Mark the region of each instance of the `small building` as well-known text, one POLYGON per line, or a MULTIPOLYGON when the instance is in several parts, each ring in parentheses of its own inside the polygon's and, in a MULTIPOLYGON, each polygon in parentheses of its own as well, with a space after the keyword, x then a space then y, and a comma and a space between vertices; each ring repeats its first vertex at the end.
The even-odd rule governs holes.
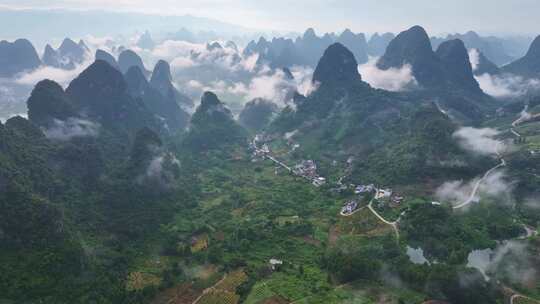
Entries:
POLYGON ((368 185, 360 185, 356 186, 354 191, 355 193, 356 194, 371 193, 375 191, 375 186, 372 184, 368 185))
POLYGON ((305 160, 295 166, 293 170, 295 174, 307 177, 316 177, 316 173, 317 167, 314 161, 312 160, 305 160))
POLYGON ((392 203, 396 205, 400 205, 403 202, 404 198, 403 196, 396 195, 391 198, 392 203))
POLYGON ((439 206, 442 204, 439 202, 434 201, 430 203, 435 206, 439 206))
POLYGON ((379 199, 390 198, 392 195, 392 190, 390 189, 379 189, 376 194, 375 197, 375 199, 379 199))
POLYGON ((312 183, 313 183, 314 186, 319 187, 325 184, 326 184, 326 179, 323 177, 316 177, 318 178, 314 178, 312 183))
POLYGON ((358 202, 354 200, 346 203, 346 204, 342 209, 342 214, 350 214, 354 212, 358 207, 358 202))
POLYGON ((269 261, 270 267, 272 271, 274 271, 282 265, 283 265, 283 261, 278 259, 272 258, 269 261))

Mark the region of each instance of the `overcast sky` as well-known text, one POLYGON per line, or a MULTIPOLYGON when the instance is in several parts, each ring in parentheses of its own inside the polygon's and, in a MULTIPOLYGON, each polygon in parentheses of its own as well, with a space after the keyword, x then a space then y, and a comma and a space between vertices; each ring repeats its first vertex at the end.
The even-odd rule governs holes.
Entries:
POLYGON ((536 34, 540 31, 540 21, 537 16, 540 11, 540 0, 45 0, 0 0, 0 6, 11 8, 36 8, 40 9, 57 8, 82 9, 98 9, 131 11, 160 14, 190 14, 203 17, 208 17, 254 29, 272 29, 284 31, 302 31, 308 27, 313 27, 320 31, 340 31, 347 27, 359 32, 391 31, 396 32, 417 24, 423 25, 432 34, 460 32, 475 30, 485 34, 515 33, 536 34))

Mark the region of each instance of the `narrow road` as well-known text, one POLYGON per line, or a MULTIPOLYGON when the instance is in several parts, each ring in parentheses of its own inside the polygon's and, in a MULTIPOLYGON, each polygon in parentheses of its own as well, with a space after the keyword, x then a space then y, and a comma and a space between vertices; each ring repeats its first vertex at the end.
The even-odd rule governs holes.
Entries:
POLYGON ((480 179, 476 182, 470 195, 465 201, 455 206, 453 206, 453 209, 459 209, 467 206, 472 203, 475 199, 477 193, 481 185, 493 172, 499 168, 506 166, 506 162, 502 157, 501 159, 501 163, 487 171, 481 179, 480 179))
POLYGON ((368 206, 369 210, 381 221, 386 224, 392 226, 393 229, 396 235, 396 237, 399 241, 399 230, 397 226, 398 222, 399 224, 399 219, 393 222, 388 221, 381 216, 372 206, 373 200, 368 204, 368 206))
POLYGON ((292 171, 292 169, 282 162, 276 159, 270 155, 266 154, 268 155, 265 156, 277 164, 284 168, 290 172, 292 171))
POLYGON ((292 169, 288 166, 282 162, 278 160, 272 156, 268 153, 266 153, 261 149, 260 149, 257 147, 255 139, 252 142, 252 144, 257 153, 259 153, 263 155, 274 162, 275 163, 284 168, 290 172, 292 172, 292 169))
POLYGON ((533 301, 537 303, 540 303, 536 300, 532 298, 519 294, 516 293, 510 297, 510 304, 515 304, 515 301, 519 298, 527 299, 533 301))
POLYGON ((512 128, 511 127, 510 132, 513 133, 516 137, 520 138, 522 137, 517 131, 516 132, 514 128, 512 128))
POLYGON ((366 207, 361 207, 363 208, 358 208, 354 211, 351 213, 346 213, 348 214, 343 213, 343 211, 340 212, 340 215, 344 217, 349 217, 360 211, 364 209, 366 207))

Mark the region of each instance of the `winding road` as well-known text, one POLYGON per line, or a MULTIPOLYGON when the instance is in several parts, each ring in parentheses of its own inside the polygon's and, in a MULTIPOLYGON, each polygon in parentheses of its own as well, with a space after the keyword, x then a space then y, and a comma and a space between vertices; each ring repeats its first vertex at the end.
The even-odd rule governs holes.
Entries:
POLYGON ((471 193, 467 199, 463 202, 458 204, 458 205, 451 207, 454 209, 459 209, 467 206, 476 200, 475 199, 475 198, 482 183, 496 170, 507 165, 503 158, 501 158, 501 163, 487 171, 482 178, 478 180, 475 184, 471 193))
MULTIPOLYGON (((506 166, 507 164, 500 152, 496 152, 500 160, 500 163, 494 167, 488 170, 480 179, 476 181, 470 194, 466 200, 452 207, 455 210, 463 208, 469 205, 474 202, 479 190, 482 183, 498 169, 506 166)), ((386 224, 391 226, 395 232, 397 238, 399 241, 399 230, 398 225, 401 217, 404 213, 403 212, 397 220, 392 222, 387 220, 378 213, 373 207, 373 198, 367 206, 370 211, 382 222, 386 224)), ((253 145, 257 152, 264 154, 268 158, 277 164, 283 167, 289 171, 292 171, 292 169, 283 163, 273 157, 269 154, 264 152, 257 147, 255 139, 253 141, 253 145)), ((521 136, 514 128, 525 120, 523 115, 513 122, 510 130, 513 134, 519 138, 521 138, 521 136)), ((364 208, 359 208, 359 209, 350 214, 345 214, 341 213, 342 216, 350 216, 364 208)), ((526 113, 528 106, 527 105, 521 113, 526 113)), ((341 184, 341 178, 339 182, 341 184)))
POLYGON ((510 304, 515 304, 515 301, 520 298, 527 299, 533 301, 537 303, 540 303, 536 300, 532 298, 516 293, 510 297, 510 304))
POLYGON ((399 233, 398 224, 401 217, 397 220, 393 222, 388 221, 381 216, 372 206, 373 200, 369 203, 368 207, 371 212, 381 221, 386 224, 391 226, 393 229, 396 235, 396 237, 399 241, 399 233))

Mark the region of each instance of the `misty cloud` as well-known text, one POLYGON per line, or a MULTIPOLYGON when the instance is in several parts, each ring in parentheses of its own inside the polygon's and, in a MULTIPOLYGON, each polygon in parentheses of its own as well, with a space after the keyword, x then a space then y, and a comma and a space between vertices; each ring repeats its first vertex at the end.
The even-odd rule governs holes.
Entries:
POLYGON ((145 174, 137 178, 137 183, 142 184, 149 183, 163 189, 170 190, 176 187, 175 181, 179 174, 180 170, 180 161, 171 153, 162 151, 156 147, 155 152, 156 156, 151 160, 146 170, 145 174))
MULTIPOLYGON (((482 196, 493 198, 510 197, 513 189, 513 184, 508 179, 504 171, 503 170, 499 170, 492 173, 482 181, 475 196, 472 201, 475 202, 479 202, 482 196)), ((439 201, 454 203, 454 205, 467 201, 480 178, 480 176, 468 182, 460 181, 450 181, 444 183, 436 189, 435 195, 439 201)))
POLYGON ((423 249, 421 248, 416 249, 409 246, 407 246, 407 250, 406 253, 408 256, 410 261, 414 264, 422 265, 425 264, 430 264, 430 262, 425 258, 423 249))
POLYGON ((528 285, 532 282, 536 282, 538 278, 538 271, 534 266, 534 254, 530 251, 526 242, 516 241, 505 241, 497 246, 494 250, 490 249, 476 250, 470 253, 468 257, 468 262, 467 266, 478 269, 484 276, 487 281, 496 276, 503 277, 509 279, 512 284, 528 285))
POLYGON ((194 89, 210 90, 219 94, 225 94, 240 97, 243 104, 256 98, 262 98, 270 101, 282 108, 293 103, 291 103, 294 92, 298 92, 303 95, 307 96, 314 92, 318 86, 312 82, 313 69, 296 66, 290 69, 295 79, 289 79, 282 70, 277 70, 273 71, 263 67, 258 73, 254 75, 246 81, 240 81, 233 83, 229 83, 221 80, 212 82, 206 85, 198 81, 189 81, 188 86, 194 89))
POLYGON ((54 81, 58 83, 64 87, 66 86, 92 63, 93 60, 87 59, 84 63, 77 65, 75 69, 71 70, 67 70, 48 66, 42 66, 37 69, 33 71, 18 75, 14 81, 18 84, 25 85, 29 85, 33 86, 43 79, 49 79, 54 81))
POLYGON ((258 98, 270 100, 276 103, 280 103, 285 102, 292 97, 291 92, 293 92, 296 88, 293 83, 289 81, 285 78, 285 74, 281 71, 275 72, 277 73, 260 75, 252 79, 247 86, 242 83, 237 84, 232 88, 231 92, 240 95, 244 95, 247 100, 258 98))
POLYGON ((478 50, 473 48, 474 49, 470 49, 468 53, 469 54, 469 58, 471 65, 473 71, 476 71, 480 62, 480 54, 478 50))
POLYGON ((510 143, 505 143, 494 138, 501 133, 493 128, 484 128, 462 127, 453 134, 453 137, 456 138, 461 147, 469 151, 482 155, 496 155, 507 151, 510 147, 510 143))
POLYGON ((369 83, 372 87, 392 91, 400 91, 409 90, 417 86, 417 82, 412 73, 412 67, 408 64, 407 64, 400 68, 391 68, 387 70, 380 70, 376 65, 378 58, 371 58, 367 63, 358 66, 358 70, 361 75, 363 80, 369 83))
POLYGON ((194 52, 202 52, 206 50, 205 44, 199 44, 182 41, 170 40, 166 40, 160 44, 156 45, 152 51, 152 55, 156 57, 171 61, 179 57, 188 57, 194 52))
POLYGON ((495 75, 483 74, 475 77, 483 91, 487 94, 497 98, 503 98, 520 97, 532 91, 536 91, 540 90, 540 79, 527 79, 520 76, 509 74, 495 75))
POLYGON ((96 137, 99 133, 100 125, 96 123, 90 121, 77 118, 70 118, 65 121, 58 120, 54 120, 54 124, 52 127, 42 130, 47 138, 51 139, 64 141, 69 140, 75 137, 96 137))
POLYGON ((114 46, 115 46, 117 39, 116 39, 111 36, 102 36, 100 37, 92 35, 86 35, 83 39, 88 47, 94 50, 99 49, 101 49, 111 51, 114 46))
POLYGON ((537 198, 530 197, 525 199, 523 205, 527 208, 535 210, 540 210, 540 199, 538 198, 537 198))
POLYGON ((225 43, 219 42, 221 47, 215 48, 210 48, 205 44, 193 43, 184 41, 170 40, 166 40, 154 48, 150 53, 139 48, 131 48, 142 54, 147 53, 155 62, 159 59, 164 59, 170 62, 172 67, 179 69, 200 66, 210 66, 217 68, 234 71, 253 71, 257 62, 258 56, 252 56, 245 58, 242 57, 240 52, 234 48, 225 46, 225 43))
POLYGON ((295 66, 290 69, 292 74, 293 74, 295 83, 297 88, 297 91, 301 94, 305 96, 309 96, 319 88, 319 84, 312 81, 314 71, 312 68, 306 67, 295 66))
MULTIPOLYGON (((475 179, 467 183, 462 182, 464 181, 452 181, 446 182, 437 188, 435 196, 436 196, 438 200, 457 203, 466 201, 472 192, 473 186, 479 179, 475 179)), ((477 196, 473 201, 478 201, 479 199, 477 196)))

